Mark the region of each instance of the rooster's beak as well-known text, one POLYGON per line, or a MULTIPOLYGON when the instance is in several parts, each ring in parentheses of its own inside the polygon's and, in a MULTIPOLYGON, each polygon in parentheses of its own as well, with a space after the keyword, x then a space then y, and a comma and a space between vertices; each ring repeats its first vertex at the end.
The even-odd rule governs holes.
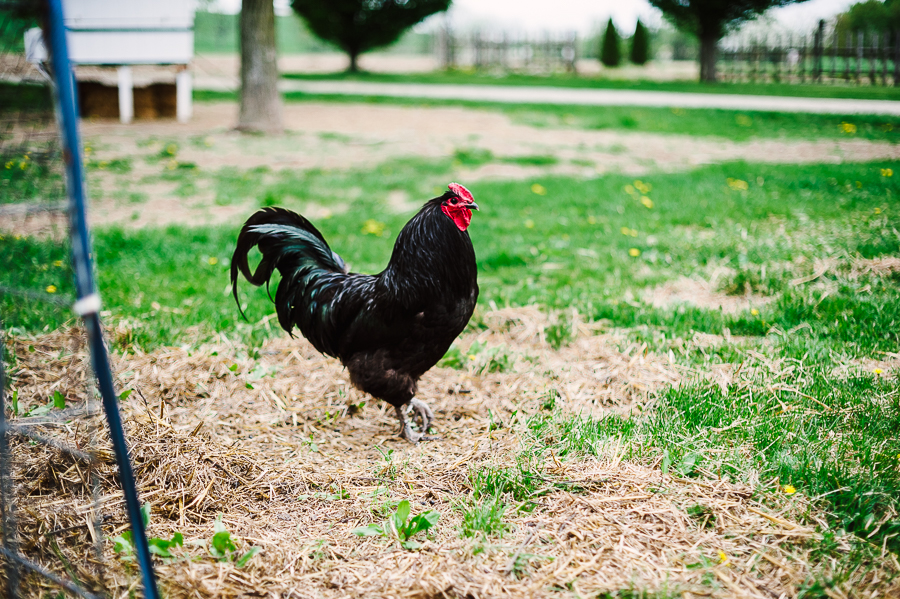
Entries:
POLYGON ((468 208, 471 210, 479 210, 479 209, 478 205, 474 202, 472 202, 467 204, 464 206, 468 208))

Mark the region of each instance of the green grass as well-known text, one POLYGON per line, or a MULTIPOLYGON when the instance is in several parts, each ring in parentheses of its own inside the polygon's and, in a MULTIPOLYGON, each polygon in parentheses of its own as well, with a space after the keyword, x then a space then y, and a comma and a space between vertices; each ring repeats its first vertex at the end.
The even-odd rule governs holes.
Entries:
POLYGON ((807 367, 801 360, 779 359, 767 364, 749 359, 748 373, 724 389, 717 384, 697 381, 665 390, 655 409, 634 420, 612 415, 601 420, 539 416, 527 422, 536 442, 546 444, 546 449, 562 457, 604 454, 609 442, 626 443, 627 458, 655 463, 662 455, 661 466, 675 476, 701 476, 700 470, 735 481, 754 482, 783 493, 788 484, 807 496, 823 498, 834 530, 848 531, 895 552, 900 551, 900 443, 895 432, 900 428, 900 389, 896 381, 869 374, 836 378, 827 367, 807 367))
MULTIPOLYGON (((894 278, 851 278, 848 269, 852 259, 896 255, 899 251, 897 202, 899 176, 882 176, 886 164, 778 166, 735 163, 705 167, 688 173, 658 174, 643 178, 654 208, 643 206, 633 178, 615 175, 589 180, 545 176, 533 181, 485 182, 472 186, 481 207, 470 230, 478 257, 482 306, 542 304, 549 309, 575 308, 583 314, 631 329, 658 349, 667 349, 673 340, 695 331, 762 338, 771 330, 802 329, 790 338, 798 351, 812 351, 802 344, 825 342, 813 355, 833 350, 870 355, 897 347, 900 327, 900 295, 894 278), (757 314, 728 314, 694 307, 655 308, 625 295, 682 276, 706 276, 717 267, 731 269, 719 284, 723 291, 743 290, 748 281, 757 293, 775 298, 757 314), (837 258, 843 265, 810 285, 791 285, 793 279, 811 274, 816 258, 837 258), (535 195, 532 184, 539 183, 547 195, 535 195)), ((237 314, 225 293, 227 265, 236 232, 233 228, 171 229, 141 231, 97 230, 95 234, 101 289, 115 316, 141 321, 141 338, 149 344, 174 343, 188 326, 228 332, 238 326, 237 314), (154 301, 166 310, 151 310, 154 301)), ((315 197, 319 204, 338 208, 333 217, 316 222, 337 251, 359 272, 376 272, 385 266, 395 237, 410 215, 388 212, 381 200, 391 189, 424 199, 439 194, 451 175, 454 160, 395 159, 368 171, 272 171, 262 168, 205 173, 196 169, 167 171, 166 177, 186 185, 208 176, 220 205, 246 201, 302 208, 301 198, 315 197), (379 194, 358 194, 361 189, 383 189, 379 194), (373 230, 363 227, 370 218, 380 224, 373 230)), ((272 309, 260 290, 247 297, 249 319, 260 320, 272 309)), ((26 261, 12 259, 6 280, 16 279, 18 263, 27 285, 44 286, 27 278, 35 259, 28 249, 26 261)), ((25 252, 9 237, 0 244, 16 253, 25 252)))
MULTIPOLYGON (((464 101, 312 94, 289 92, 283 95, 287 102, 338 102, 383 104, 424 107, 456 106, 500 112, 507 115, 515 122, 532 126, 659 133, 723 138, 734 141, 775 138, 796 139, 860 139, 900 144, 900 117, 885 115, 840 115, 697 109, 615 106, 600 107, 568 105, 514 104, 464 101)), ((196 101, 235 101, 236 95, 230 92, 201 91, 193 92, 196 101)))
POLYGON ((646 91, 685 93, 698 93, 778 96, 894 100, 900 99, 900 88, 884 86, 830 85, 760 83, 702 83, 698 81, 666 81, 611 79, 603 77, 561 73, 544 75, 533 75, 512 73, 499 75, 485 72, 457 70, 425 73, 373 73, 369 72, 353 73, 342 72, 325 74, 289 73, 281 75, 287 79, 303 80, 353 81, 381 83, 529 86, 646 91))
POLYGON ((54 329, 72 318, 71 305, 74 301, 74 276, 71 266, 67 244, 41 241, 3 233, 0 237, 0 306, 0 326, 30 331, 54 329))
POLYGON ((493 497, 481 501, 477 503, 473 502, 463 509, 463 520, 460 533, 464 537, 483 539, 494 536, 500 537, 511 527, 502 520, 507 507, 499 498, 493 497))

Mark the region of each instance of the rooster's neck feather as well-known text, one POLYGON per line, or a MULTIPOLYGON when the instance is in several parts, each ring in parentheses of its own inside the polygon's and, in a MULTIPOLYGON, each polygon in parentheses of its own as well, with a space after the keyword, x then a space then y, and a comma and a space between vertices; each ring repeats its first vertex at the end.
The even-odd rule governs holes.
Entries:
POLYGON ((435 198, 427 203, 407 224, 398 235, 389 264, 379 278, 388 291, 408 307, 428 302, 435 298, 465 292, 470 286, 476 275, 476 268, 474 250, 468 233, 460 230, 440 209, 442 198, 435 198))

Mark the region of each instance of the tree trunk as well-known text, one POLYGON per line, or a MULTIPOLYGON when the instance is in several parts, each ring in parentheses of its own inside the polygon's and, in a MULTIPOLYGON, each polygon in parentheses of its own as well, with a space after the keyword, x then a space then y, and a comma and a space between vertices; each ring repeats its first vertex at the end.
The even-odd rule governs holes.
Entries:
POLYGON ((719 37, 712 35, 700 35, 700 82, 717 82, 717 77, 716 65, 717 59, 717 44, 719 37))
POLYGON ((277 90, 278 71, 277 66, 277 54, 275 42, 275 20, 273 0, 243 0, 240 18, 241 74, 240 108, 237 129, 244 131, 274 133, 283 132, 281 99, 277 90))
POLYGON ((359 56, 358 52, 352 50, 348 52, 348 54, 350 60, 348 68, 348 72, 352 73, 356 73, 359 71, 358 66, 358 56, 359 56))

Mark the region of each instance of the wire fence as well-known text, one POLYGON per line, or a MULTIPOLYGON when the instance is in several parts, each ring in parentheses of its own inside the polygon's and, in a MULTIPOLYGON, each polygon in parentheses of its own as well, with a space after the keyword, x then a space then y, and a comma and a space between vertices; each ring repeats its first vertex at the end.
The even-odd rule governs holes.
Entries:
POLYGON ((158 597, 107 356, 100 329, 99 300, 94 287, 84 207, 84 176, 77 122, 75 85, 67 54, 60 1, 1 0, 0 5, 0 523, 3 527, 0 548, 0 595, 7 598, 57 596, 60 591, 85 598, 106 597, 112 587, 142 588, 147 599, 158 597), (107 563, 114 535, 130 535, 138 568, 107 563), (51 61, 33 64, 26 60, 25 33, 41 26, 51 61))

